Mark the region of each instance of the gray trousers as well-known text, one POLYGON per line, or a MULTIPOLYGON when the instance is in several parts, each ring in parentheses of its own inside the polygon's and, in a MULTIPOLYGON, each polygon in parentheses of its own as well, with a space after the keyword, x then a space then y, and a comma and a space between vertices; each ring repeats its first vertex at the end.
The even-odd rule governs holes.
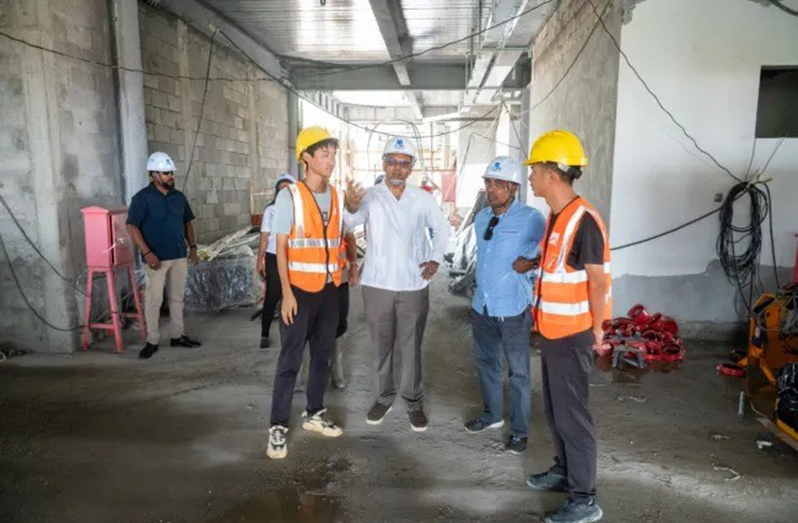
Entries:
POLYGON ((395 399, 398 381, 401 395, 406 403, 408 411, 423 409, 423 392, 421 347, 429 309, 429 292, 427 288, 417 291, 390 291, 367 286, 363 286, 363 295, 365 312, 371 335, 373 349, 377 359, 377 402, 386 405, 391 405, 395 399))
POLYGON ((592 418, 588 408, 589 390, 589 374, 592 368, 594 356, 592 348, 594 338, 590 330, 561 339, 553 340, 541 338, 542 385, 546 415, 556 453, 556 465, 567 474, 570 493, 573 498, 592 499, 596 494, 597 451, 592 418))

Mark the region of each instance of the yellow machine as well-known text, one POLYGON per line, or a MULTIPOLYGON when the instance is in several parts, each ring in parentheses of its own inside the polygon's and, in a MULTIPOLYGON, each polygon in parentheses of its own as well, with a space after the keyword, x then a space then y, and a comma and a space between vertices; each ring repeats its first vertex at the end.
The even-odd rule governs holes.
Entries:
MULTIPOLYGON (((798 363, 798 284, 794 283, 786 286, 776 293, 766 293, 761 296, 752 310, 749 322, 749 344, 747 356, 738 363, 747 369, 747 392, 752 401, 758 396, 772 395, 777 387, 777 380, 780 370, 789 363, 798 363), (753 369, 760 369, 770 386, 755 389, 756 374, 753 369)), ((773 420, 777 428, 798 442, 798 428, 793 414, 792 425, 785 418, 783 408, 779 410, 779 402, 784 399, 777 399, 773 409, 773 420)))

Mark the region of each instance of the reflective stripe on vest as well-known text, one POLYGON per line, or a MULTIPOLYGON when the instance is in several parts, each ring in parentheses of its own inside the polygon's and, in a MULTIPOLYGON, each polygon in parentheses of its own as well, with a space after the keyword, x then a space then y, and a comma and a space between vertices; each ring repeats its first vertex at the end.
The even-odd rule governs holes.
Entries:
POLYGON ((586 270, 575 270, 567 265, 567 258, 571 251, 579 225, 586 213, 590 213, 601 231, 604 241, 604 273, 607 280, 607 290, 605 310, 605 318, 611 317, 611 269, 608 238, 603 222, 598 212, 585 201, 579 198, 570 204, 577 207, 564 209, 548 236, 542 240, 541 250, 545 253, 538 282, 539 288, 539 297, 535 309, 538 330, 548 339, 559 339, 592 328, 593 317, 590 311, 588 274, 586 270), (563 223, 559 222, 560 219, 568 220, 563 223))
POLYGON ((313 273, 326 274, 328 271, 332 273, 332 272, 340 270, 340 264, 330 264, 326 265, 322 263, 289 262, 288 266, 289 270, 313 273))
MULTIPOLYGON (((303 239, 297 239, 289 240, 289 247, 296 249, 301 248, 325 248, 325 240, 321 239, 303 239)), ((327 241, 327 245, 330 247, 340 247, 340 239, 336 238, 327 241)))
POLYGON ((320 292, 329 280, 337 286, 341 284, 341 267, 339 259, 339 252, 341 248, 341 241, 343 214, 341 210, 341 202, 335 188, 330 185, 331 201, 328 222, 324 224, 323 215, 313 194, 303 181, 292 185, 288 185, 294 204, 294 222, 289 236, 287 249, 289 278, 290 284, 308 292, 320 292))

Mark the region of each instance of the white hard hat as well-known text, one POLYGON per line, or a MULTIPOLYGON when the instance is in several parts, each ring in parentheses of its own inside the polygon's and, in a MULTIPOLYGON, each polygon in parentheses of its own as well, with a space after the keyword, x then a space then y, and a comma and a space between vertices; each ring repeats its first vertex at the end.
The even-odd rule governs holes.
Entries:
POLYGON ((491 179, 502 180, 512 182, 520 185, 524 183, 523 169, 518 161, 506 156, 500 156, 491 161, 482 177, 485 179, 491 179))
POLYGON ((282 182, 288 182, 292 184, 296 184, 296 179, 291 175, 290 174, 282 173, 278 178, 276 182, 276 184, 278 184, 282 182))
POLYGON ((400 137, 394 137, 389 139, 385 147, 383 155, 392 154, 405 154, 414 158, 416 158, 416 152, 415 147, 412 141, 408 139, 400 137))
POLYGON ((174 172, 176 169, 173 161, 168 154, 161 152, 155 152, 150 155, 147 162, 147 171, 152 172, 152 171, 159 172, 174 172))

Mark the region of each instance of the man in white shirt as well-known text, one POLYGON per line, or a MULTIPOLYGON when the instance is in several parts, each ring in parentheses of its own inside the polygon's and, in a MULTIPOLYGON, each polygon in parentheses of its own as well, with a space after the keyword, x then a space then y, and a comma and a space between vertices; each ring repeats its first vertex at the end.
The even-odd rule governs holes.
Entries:
POLYGON ((423 396, 421 346, 429 307, 428 285, 442 261, 450 234, 449 225, 432 196, 420 188, 406 183, 416 159, 415 147, 410 140, 398 137, 388 140, 383 157, 384 180, 365 192, 350 184, 347 189, 347 211, 344 218, 350 228, 365 223, 367 246, 360 280, 363 287, 364 305, 377 361, 378 396, 367 416, 367 424, 379 425, 389 411, 397 393, 397 386, 406 403, 412 430, 419 432, 426 430, 427 420, 423 410, 423 396), (401 364, 400 383, 394 381, 394 350, 398 350, 401 364), (427 234, 428 227, 432 233, 432 241, 427 234))

